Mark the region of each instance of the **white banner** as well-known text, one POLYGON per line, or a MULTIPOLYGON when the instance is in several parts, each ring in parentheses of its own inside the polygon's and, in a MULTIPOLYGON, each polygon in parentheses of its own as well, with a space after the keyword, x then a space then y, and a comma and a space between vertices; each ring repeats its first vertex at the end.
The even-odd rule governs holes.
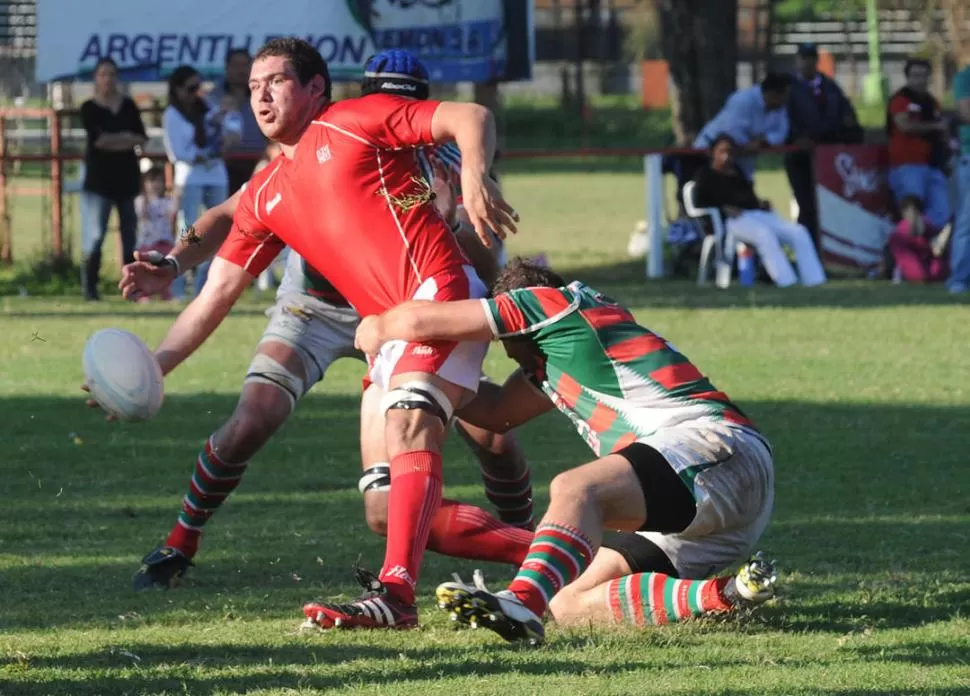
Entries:
POLYGON ((295 35, 312 43, 328 62, 334 79, 358 79, 365 58, 383 48, 408 48, 422 57, 435 81, 482 81, 528 77, 531 66, 531 0, 509 3, 503 0, 281 0, 268 4, 247 0, 170 0, 148 3, 125 0, 37 0, 37 81, 89 78, 96 63, 103 56, 117 61, 124 80, 160 80, 181 64, 191 65, 208 77, 222 75, 226 52, 232 48, 246 48, 253 53, 269 38, 295 35), (506 8, 514 8, 515 17, 507 17, 506 8), (509 50, 509 41, 517 43, 509 50))

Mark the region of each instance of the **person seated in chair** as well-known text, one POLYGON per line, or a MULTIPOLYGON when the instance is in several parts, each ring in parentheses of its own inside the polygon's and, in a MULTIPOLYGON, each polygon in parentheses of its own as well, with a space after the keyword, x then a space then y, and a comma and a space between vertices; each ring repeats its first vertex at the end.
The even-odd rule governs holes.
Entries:
POLYGON ((756 250, 769 276, 780 288, 800 283, 806 286, 820 285, 827 280, 810 233, 801 225, 787 221, 772 211, 769 203, 757 197, 752 184, 735 162, 735 142, 729 135, 721 134, 712 143, 710 164, 701 168, 695 176, 694 203, 700 207, 717 207, 725 219, 726 231, 733 241, 748 244, 756 250), (783 249, 783 245, 791 248, 794 253, 798 270, 797 276, 783 249))

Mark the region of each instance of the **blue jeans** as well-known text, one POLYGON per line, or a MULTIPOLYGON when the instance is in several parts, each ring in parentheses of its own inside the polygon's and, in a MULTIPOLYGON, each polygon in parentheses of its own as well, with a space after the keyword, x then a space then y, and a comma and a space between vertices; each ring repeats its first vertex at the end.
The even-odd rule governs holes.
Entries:
POLYGON ((964 156, 960 158, 956 173, 958 187, 957 210, 951 243, 950 263, 951 267, 951 275, 947 282, 948 287, 952 290, 966 290, 970 283, 970 203, 968 199, 970 195, 970 156, 964 156))
MULTIPOLYGON (((228 197, 228 187, 225 183, 221 185, 188 185, 183 187, 181 195, 181 229, 186 230, 198 219, 202 204, 208 209, 224 202, 228 197)), ((206 261, 195 268, 195 295, 198 296, 207 279, 210 262, 206 261)))
POLYGON ((889 169, 888 182, 897 204, 907 197, 915 197, 922 202, 924 213, 931 223, 939 229, 945 226, 951 219, 951 208, 949 198, 949 184, 945 173, 940 169, 926 165, 908 164, 889 169))
POLYGON ((107 233, 109 219, 112 208, 117 206, 122 246, 123 263, 133 263, 137 229, 137 217, 134 204, 134 197, 115 200, 89 191, 82 191, 80 197, 81 229, 81 250, 82 254, 81 273, 82 288, 86 299, 98 299, 98 286, 102 254, 102 246, 107 233))

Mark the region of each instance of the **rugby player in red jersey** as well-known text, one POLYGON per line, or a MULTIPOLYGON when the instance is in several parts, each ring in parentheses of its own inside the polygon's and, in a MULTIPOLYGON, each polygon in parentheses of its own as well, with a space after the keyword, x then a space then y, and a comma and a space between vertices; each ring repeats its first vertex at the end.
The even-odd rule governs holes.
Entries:
MULTIPOLYGON (((453 140, 462 153, 461 182, 465 212, 483 244, 491 246, 490 229, 502 237, 514 229, 514 213, 489 175, 495 144, 494 118, 486 108, 473 104, 414 100, 390 95, 375 95, 332 103, 326 62, 309 43, 293 38, 272 39, 256 54, 250 77, 251 105, 264 134, 281 145, 282 156, 254 177, 238 202, 232 229, 218 256, 257 276, 287 244, 323 275, 364 316, 379 313, 407 300, 452 301, 485 297, 486 290, 461 251, 447 224, 433 207, 431 192, 421 177, 415 148, 453 140)), ((390 341, 373 360, 367 378, 384 389, 385 434, 392 482, 389 498, 387 548, 383 567, 367 596, 347 604, 314 604, 313 620, 322 627, 406 627, 416 625, 415 588, 431 524, 441 500, 441 447, 454 411, 473 397, 480 379, 487 342, 431 341, 411 343, 390 341)))
MULTIPOLYGON (((241 482, 248 464, 313 385, 323 379, 331 363, 342 357, 363 358, 352 346, 359 315, 332 288, 327 280, 291 251, 270 319, 247 372, 238 403, 228 421, 212 434, 199 454, 181 512, 164 543, 147 554, 134 578, 135 590, 176 586, 196 555, 205 525, 241 482)), ((470 444, 480 463, 487 496, 495 505, 502 521, 524 530, 511 529, 476 507, 445 499, 431 525, 428 548, 443 554, 518 565, 524 557, 532 537, 524 529, 531 527, 531 489, 527 464, 513 437, 494 435, 456 419, 456 430, 470 444)), ((193 353, 219 325, 253 279, 242 267, 217 259, 204 290, 180 315, 155 353, 166 376, 193 353)), ((192 228, 192 243, 184 240, 168 259, 142 260, 124 267, 121 287, 126 298, 165 290, 175 276, 213 257, 230 232, 239 193, 223 203, 207 211, 192 228)), ((382 391, 373 384, 362 397, 361 456, 364 472, 360 482, 368 525, 378 534, 386 534, 389 469, 383 440, 384 420, 379 408, 382 391)), ((434 204, 449 223, 482 278, 494 279, 497 261, 458 220, 452 179, 460 169, 460 155, 452 142, 422 153, 424 176, 436 193, 434 204)), ((398 49, 381 52, 367 60, 361 94, 405 93, 416 99, 428 99, 428 71, 413 54, 398 49)))

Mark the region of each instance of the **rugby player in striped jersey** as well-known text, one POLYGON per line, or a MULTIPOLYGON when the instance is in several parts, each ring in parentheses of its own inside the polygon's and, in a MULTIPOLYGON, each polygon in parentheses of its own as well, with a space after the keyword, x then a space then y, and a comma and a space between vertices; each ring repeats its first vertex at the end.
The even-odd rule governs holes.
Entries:
POLYGON ((491 628, 508 640, 541 641, 544 637, 542 618, 548 609, 559 623, 611 622, 660 623, 764 601, 774 593, 775 568, 761 556, 750 557, 772 514, 774 464, 769 442, 742 410, 663 337, 636 322, 632 314, 613 300, 579 282, 567 283, 552 271, 516 259, 501 272, 489 298, 446 303, 410 302, 361 321, 355 344, 370 355, 390 340, 499 340, 520 367, 494 396, 483 395, 462 412, 462 418, 500 433, 556 408, 572 422, 598 459, 555 476, 550 487, 551 502, 516 578, 505 591, 489 592, 478 574, 473 585, 451 581, 437 587, 438 604, 458 620, 491 628), (711 576, 741 565, 734 575, 711 576))

